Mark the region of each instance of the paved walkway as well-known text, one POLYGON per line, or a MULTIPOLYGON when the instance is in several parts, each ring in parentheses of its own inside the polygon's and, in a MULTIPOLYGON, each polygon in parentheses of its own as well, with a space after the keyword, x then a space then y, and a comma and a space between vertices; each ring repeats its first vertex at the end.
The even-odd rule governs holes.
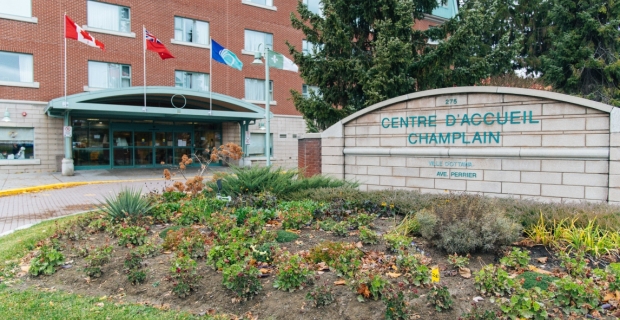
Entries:
MULTIPOLYGON (((163 170, 157 169, 116 169, 114 170, 92 170, 76 171, 76 175, 71 177, 65 177, 58 173, 20 174, 8 174, 0 175, 0 190, 14 189, 69 182, 93 181, 113 181, 108 183, 77 186, 68 188, 58 189, 0 197, 0 235, 8 233, 15 229, 39 222, 46 219, 63 216, 92 209, 96 207, 107 196, 112 196, 125 187, 134 188, 141 188, 144 194, 153 191, 161 192, 164 188, 164 181, 161 175, 163 170)), ((208 171, 207 176, 216 171, 226 170, 228 168, 216 167, 208 171)), ((183 178, 178 175, 174 179, 183 178)), ((171 185, 170 180, 166 184, 171 185)))

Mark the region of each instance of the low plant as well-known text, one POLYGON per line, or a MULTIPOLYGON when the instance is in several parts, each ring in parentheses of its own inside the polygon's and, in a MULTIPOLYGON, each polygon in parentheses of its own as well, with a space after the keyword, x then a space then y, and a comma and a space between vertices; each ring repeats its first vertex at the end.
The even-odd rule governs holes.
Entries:
POLYGON ((420 232, 420 225, 414 214, 407 214, 403 219, 399 225, 395 228, 394 232, 399 234, 402 235, 409 236, 418 235, 420 232))
POLYGON ((110 226, 110 222, 108 219, 100 218, 99 219, 95 219, 90 222, 88 226, 89 231, 92 233, 103 231, 105 231, 110 226))
POLYGON ((151 240, 147 240, 147 242, 143 245, 135 248, 133 249, 143 257, 154 257, 158 255, 162 249, 160 245, 156 244, 151 240))
POLYGON ((588 266, 589 260, 585 258, 584 252, 574 252, 572 256, 569 252, 558 251, 558 257, 561 261, 561 266, 565 268, 568 274, 574 277, 578 278, 582 278, 587 277, 590 273, 592 269, 588 266))
POLYGON ((334 242, 327 241, 317 245, 310 250, 307 259, 314 263, 324 262, 337 271, 337 273, 344 277, 349 278, 353 277, 358 270, 361 269, 362 263, 361 259, 365 254, 350 243, 334 242))
POLYGON ((439 312, 446 311, 444 310, 449 310, 452 306, 454 302, 452 299, 447 287, 445 286, 433 286, 427 294, 427 301, 439 312))
POLYGON ((417 294, 415 292, 410 294, 405 294, 404 284, 399 282, 398 286, 394 286, 390 285, 386 287, 383 291, 381 295, 383 303, 386 307, 385 314, 385 320, 405 320, 410 319, 411 307, 407 302, 407 298, 417 298, 417 294))
POLYGON ((250 247, 252 244, 241 241, 236 241, 225 244, 217 244, 213 245, 207 254, 207 264, 211 265, 217 269, 222 269, 231 264, 239 263, 244 261, 246 257, 250 256, 252 254, 250 247))
POLYGON ((466 267, 469 265, 469 261, 470 255, 464 256, 460 256, 455 253, 453 254, 455 255, 448 255, 447 262, 456 269, 458 269, 466 267))
POLYGON ((527 271, 517 276, 517 280, 521 281, 521 287, 524 289, 529 289, 537 287, 543 290, 547 290, 549 285, 554 281, 558 279, 558 278, 548 275, 530 271, 527 271))
POLYGON ((270 263, 273 261, 279 246, 277 242, 267 242, 256 246, 254 245, 250 246, 252 252, 252 256, 256 261, 261 262, 270 263))
POLYGON ((113 197, 104 197, 104 202, 100 202, 100 209, 107 214, 110 219, 116 222, 127 220, 134 222, 147 215, 153 206, 150 199, 142 196, 142 191, 139 189, 124 189, 113 197))
POLYGON ((620 291, 620 263, 610 263, 606 268, 607 276, 607 280, 609 283, 609 290, 612 291, 620 291))
POLYGON ((519 289, 509 297, 499 299, 499 306, 504 316, 510 319, 528 319, 541 320, 548 319, 549 315, 547 311, 547 307, 544 301, 549 299, 552 296, 547 292, 537 287, 530 289, 519 289))
POLYGON ((361 242, 365 244, 374 244, 378 243, 379 237, 377 233, 373 231, 369 228, 365 226, 361 226, 359 229, 359 237, 361 242))
POLYGON ((172 279, 175 280, 173 291, 178 297, 183 298, 188 296, 196 287, 199 276, 196 271, 197 265, 194 260, 187 256, 179 256, 172 261, 171 269, 170 270, 172 279))
POLYGON ((46 246, 40 247, 39 255, 32 259, 28 272, 34 276, 38 276, 41 274, 50 275, 56 272, 56 267, 62 265, 65 259, 63 254, 52 247, 46 246))
POLYGON ((298 239, 299 237, 300 236, 295 233, 284 230, 277 230, 276 233, 276 238, 275 240, 279 243, 284 243, 293 241, 298 239))
POLYGON ((193 259, 202 258, 206 256, 205 244, 207 240, 206 237, 199 230, 191 228, 183 228, 178 230, 168 232, 162 246, 163 249, 181 252, 185 255, 187 255, 193 259))
POLYGON ((507 267, 515 269, 523 269, 528 266, 530 259, 529 251, 520 249, 515 247, 512 251, 508 252, 504 257, 500 259, 500 264, 507 267))
POLYGON ((484 295, 495 296, 502 296, 507 295, 513 292, 517 283, 512 278, 511 279, 506 271, 499 267, 490 264, 483 267, 475 276, 474 284, 476 289, 484 295))
POLYGON ((255 267, 246 263, 242 262, 230 265, 224 268, 222 272, 223 276, 223 285, 234 292, 238 297, 246 300, 251 298, 262 290, 262 286, 258 278, 261 272, 255 267))
POLYGON ((129 226, 120 229, 117 234, 119 239, 118 244, 122 246, 132 245, 137 246, 143 245, 146 241, 147 237, 147 232, 145 228, 138 226, 129 226))
POLYGON ((319 222, 319 228, 325 231, 332 231, 333 227, 337 224, 337 222, 331 218, 328 218, 319 222))
POLYGON ((431 271, 429 267, 425 265, 421 264, 417 264, 417 265, 409 270, 406 275, 411 283, 416 286, 420 286, 427 285, 431 283, 431 271))
POLYGON ((414 219, 416 224, 418 225, 419 233, 422 237, 428 240, 433 239, 436 235, 435 228, 438 222, 438 217, 429 210, 427 209, 423 209, 416 213, 414 219))
POLYGON ((372 214, 368 214, 363 212, 353 216, 352 216, 348 219, 349 223, 353 228, 357 229, 361 227, 366 227, 370 226, 373 221, 375 220, 376 216, 372 214))
POLYGON ((386 233, 383 237, 389 250, 392 252, 400 252, 405 251, 410 244, 412 239, 410 237, 402 235, 395 233, 386 233))
POLYGON ((358 294, 358 301, 362 302, 366 299, 373 298, 371 299, 377 300, 380 298, 383 291, 389 283, 389 281, 379 274, 374 273, 365 272, 361 274, 356 276, 356 281, 353 282, 354 285, 358 294))
POLYGON ((105 245, 94 249, 90 251, 89 255, 84 260, 88 263, 84 268, 84 272, 90 277, 100 277, 103 273, 102 267, 109 262, 113 250, 111 246, 105 245))
POLYGON ((146 280, 146 272, 145 272, 141 270, 130 270, 128 274, 128 281, 131 283, 135 285, 144 283, 146 280))
POLYGON ((154 222, 159 223, 167 223, 171 222, 176 213, 180 211, 181 205, 178 201, 172 202, 165 202, 157 204, 153 206, 149 213, 153 218, 154 222))
POLYGON ((144 283, 146 280, 146 274, 144 271, 140 270, 143 266, 143 260, 142 255, 139 251, 134 249, 127 255, 124 262, 124 266, 128 275, 128 281, 134 285, 144 283))
POLYGON ((303 289, 305 285, 311 284, 313 279, 312 280, 313 271, 309 269, 303 260, 299 255, 285 255, 280 258, 280 261, 277 266, 276 278, 274 282, 274 287, 278 289, 291 292, 297 289, 303 289))
POLYGON ((595 309, 599 304, 600 289, 595 285, 592 279, 580 279, 567 276, 554 282, 550 286, 550 290, 553 292, 554 296, 552 300, 553 305, 559 307, 565 314, 570 315, 572 314, 587 315, 589 311, 595 309))
POLYGON ((280 211, 280 215, 282 220, 282 229, 294 229, 296 230, 308 224, 312 221, 312 211, 310 211, 306 208, 302 206, 290 206, 285 210, 280 211))
POLYGON ((482 310, 478 307, 476 303, 472 303, 473 307, 471 311, 468 312, 461 315, 458 319, 459 320, 495 320, 500 318, 501 314, 500 312, 494 312, 490 310, 482 310))
POLYGON ((340 221, 333 226, 331 231, 336 235, 341 237, 345 237, 348 236, 350 230, 349 229, 349 223, 346 221, 340 221))
POLYGON ((311 291, 306 294, 306 299, 312 301, 315 307, 319 308, 320 307, 326 306, 334 302, 334 297, 332 288, 327 285, 326 283, 315 286, 311 291))

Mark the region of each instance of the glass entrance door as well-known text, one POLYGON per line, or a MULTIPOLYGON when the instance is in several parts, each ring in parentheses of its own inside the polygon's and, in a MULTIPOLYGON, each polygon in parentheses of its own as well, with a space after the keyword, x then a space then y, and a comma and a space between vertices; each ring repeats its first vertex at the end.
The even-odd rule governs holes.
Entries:
POLYGON ((154 152, 153 147, 153 138, 154 132, 141 132, 137 131, 134 133, 135 141, 135 166, 150 166, 154 165, 154 161, 153 156, 154 152))
POLYGON ((134 144, 132 131, 113 131, 113 167, 124 167, 133 166, 133 149, 134 144))

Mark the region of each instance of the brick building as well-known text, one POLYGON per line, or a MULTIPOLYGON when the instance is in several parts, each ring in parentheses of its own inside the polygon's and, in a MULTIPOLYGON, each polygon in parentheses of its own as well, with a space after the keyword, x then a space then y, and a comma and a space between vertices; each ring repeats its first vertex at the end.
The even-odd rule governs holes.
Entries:
MULTIPOLYGON (((72 159, 76 169, 157 166, 162 162, 177 163, 182 154, 197 153, 207 154, 210 147, 229 142, 242 143, 249 160, 260 163, 265 161, 264 100, 264 66, 251 65, 260 42, 287 56, 286 40, 302 49, 307 47, 301 32, 291 27, 290 13, 296 9, 297 1, 267 0, 182 1, 112 0, 101 1, 79 0, 0 0, 0 115, 7 115, 0 124, 0 173, 59 171, 62 157, 72 159), (67 39, 67 99, 64 98, 64 13, 106 46, 104 51, 67 39), (244 65, 242 71, 217 63, 210 64, 210 37, 237 55, 244 65), (142 26, 164 43, 175 59, 161 60, 155 52, 146 52, 146 91, 144 79, 142 26), (68 143, 63 138, 63 126, 72 126, 72 137, 68 143), (144 109, 144 95, 148 104, 144 109)), ((305 90, 299 74, 272 68, 270 72, 271 88, 271 107, 272 157, 274 165, 297 166, 297 136, 305 132, 305 123, 290 99, 290 89, 305 90)), ((450 0, 448 5, 437 9, 437 14, 419 26, 433 25, 455 14, 456 2, 450 0)), ((318 0, 303 0, 313 10, 320 10, 318 0)))

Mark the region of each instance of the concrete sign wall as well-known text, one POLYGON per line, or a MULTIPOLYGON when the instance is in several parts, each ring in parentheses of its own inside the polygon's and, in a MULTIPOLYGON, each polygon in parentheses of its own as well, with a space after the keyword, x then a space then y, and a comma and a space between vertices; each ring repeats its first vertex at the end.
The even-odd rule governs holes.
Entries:
POLYGON ((333 176, 359 181, 363 190, 392 189, 406 189, 428 192, 466 191, 495 196, 507 196, 551 201, 582 200, 620 202, 620 121, 617 108, 588 100, 545 91, 496 87, 460 87, 432 90, 398 97, 367 108, 342 120, 321 134, 322 172, 333 176))

